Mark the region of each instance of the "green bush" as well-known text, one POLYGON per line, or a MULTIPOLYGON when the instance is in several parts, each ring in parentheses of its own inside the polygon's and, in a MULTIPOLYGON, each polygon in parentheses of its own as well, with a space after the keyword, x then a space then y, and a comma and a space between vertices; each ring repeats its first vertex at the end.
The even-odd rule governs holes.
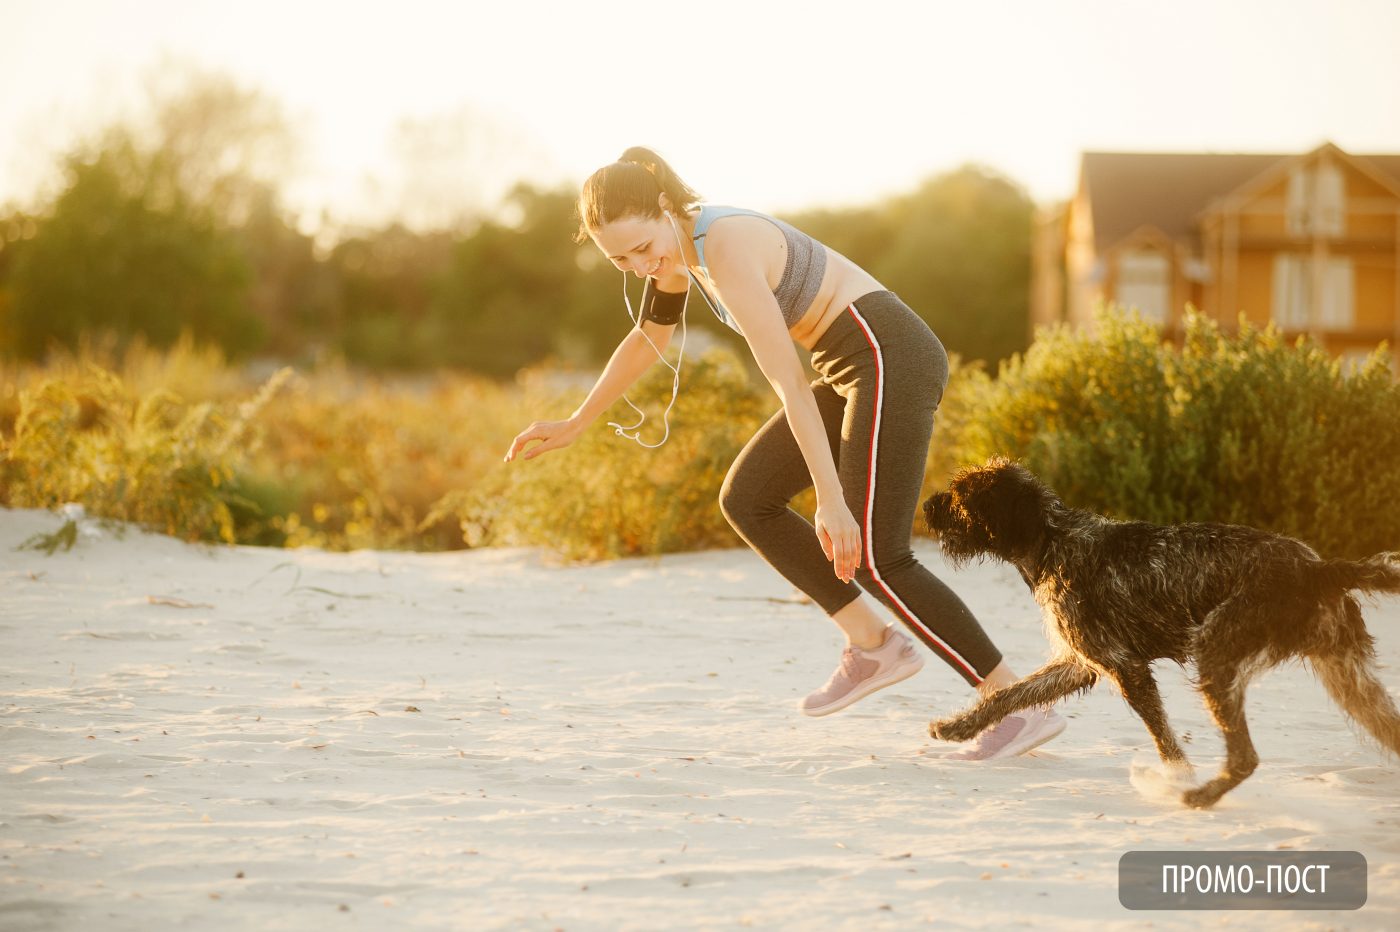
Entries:
POLYGON ((256 416, 290 376, 290 369, 275 374, 253 399, 235 408, 210 402, 188 404, 167 390, 137 396, 114 373, 93 365, 84 371, 44 378, 19 391, 12 436, 0 438, 0 505, 52 508, 67 502, 79 502, 96 516, 133 522, 191 540, 236 541, 233 507, 246 507, 234 483, 256 416))
MULTIPOLYGON (((935 492, 946 488, 956 471, 966 464, 963 439, 975 420, 982 415, 983 402, 992 381, 980 362, 966 363, 954 353, 950 357, 950 377, 935 417, 934 429, 928 453, 920 502, 935 492)), ((916 508, 914 533, 927 534, 927 529, 920 513, 916 508)))
POLYGON ((251 372, 229 367, 220 351, 185 338, 169 351, 151 349, 138 340, 120 349, 115 341, 84 342, 78 355, 60 351, 44 366, 0 363, 0 506, 45 508, 76 501, 95 517, 134 521, 185 539, 296 547, 440 550, 464 546, 456 525, 419 526, 424 515, 449 491, 471 488, 525 420, 519 389, 451 373, 390 381, 353 372, 332 356, 302 376, 283 369, 260 392, 251 372))
POLYGON ((261 515, 240 522, 240 539, 250 543, 347 549, 449 550, 464 547, 463 536, 453 522, 423 520, 444 496, 474 488, 497 462, 526 417, 517 388, 446 371, 431 377, 383 379, 327 362, 297 381, 278 405, 268 407, 259 422, 264 439, 249 462, 239 490, 259 504, 261 515))
POLYGON ((1344 373, 1341 363, 1309 340, 1286 343, 1272 327, 1261 331, 1242 321, 1237 333, 1223 333, 1213 321, 1190 311, 1181 348, 1165 343, 1155 326, 1109 309, 1099 314, 1091 331, 1054 329, 1042 332, 1028 351, 1008 362, 980 399, 980 411, 968 418, 957 441, 958 458, 971 464, 996 453, 1017 457, 1055 489, 1067 503, 1119 517, 1159 522, 1210 521, 1246 524, 1298 537, 1327 555, 1356 557, 1400 546, 1400 390, 1381 349, 1354 372, 1344 373))
MULTIPOLYGON (((636 415, 621 402, 570 447, 527 462, 501 463, 511 437, 533 418, 557 418, 575 406, 592 377, 580 374, 565 391, 555 387, 571 375, 544 369, 527 371, 515 386, 444 373, 418 379, 370 380, 331 361, 302 376, 280 375, 262 390, 217 354, 186 339, 174 351, 88 346, 77 356, 58 354, 44 367, 0 365, 0 506, 45 507, 80 501, 93 516, 137 521, 183 538, 291 546, 433 549, 490 545, 544 546, 572 558, 594 559, 738 545, 715 500, 724 475, 737 452, 778 403, 733 354, 718 350, 686 363, 668 443, 651 451, 614 435, 606 421, 633 422, 636 415)), ((1181 348, 1165 344, 1155 327, 1108 312, 1092 333, 1049 330, 993 380, 977 366, 954 365, 928 454, 925 493, 944 486, 955 468, 997 453, 1015 455, 1047 480, 1069 503, 1121 517, 1166 522, 1209 520, 1250 524, 1298 536, 1328 555, 1363 555, 1400 546, 1400 390, 1380 354, 1351 374, 1311 343, 1286 344, 1274 331, 1245 328, 1227 336, 1205 319, 1191 316, 1181 348)), ((671 374, 657 365, 630 396, 649 413, 643 439, 657 441, 671 374)), ((810 491, 793 504, 810 517, 810 491)))

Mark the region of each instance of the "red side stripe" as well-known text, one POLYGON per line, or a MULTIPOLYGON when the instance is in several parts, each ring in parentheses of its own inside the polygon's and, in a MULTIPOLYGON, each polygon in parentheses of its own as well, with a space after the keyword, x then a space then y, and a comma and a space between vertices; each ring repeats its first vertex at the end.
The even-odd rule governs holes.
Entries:
POLYGON ((930 646, 945 654, 950 661, 977 684, 983 680, 971 665, 923 623, 889 587, 878 571, 874 556, 873 533, 877 452, 884 390, 884 368, 882 352, 872 330, 853 303, 847 307, 870 345, 876 369, 874 410, 869 453, 865 513, 862 522, 866 565, 873 578, 907 621, 930 646))

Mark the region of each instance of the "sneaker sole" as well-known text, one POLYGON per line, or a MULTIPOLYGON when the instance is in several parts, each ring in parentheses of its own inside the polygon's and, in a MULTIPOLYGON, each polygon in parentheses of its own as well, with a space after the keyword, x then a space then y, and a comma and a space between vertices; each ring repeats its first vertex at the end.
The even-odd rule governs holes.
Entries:
POLYGON ((804 714, 811 717, 821 717, 841 710, 875 692, 896 684, 917 674, 924 666, 924 660, 916 655, 912 659, 890 669, 883 677, 873 678, 858 688, 840 699, 821 707, 800 709, 804 714))
POLYGON ((1046 743, 1061 734, 1067 726, 1067 720, 1060 716, 1057 721, 1034 731, 1028 736, 1012 741, 997 753, 985 759, 991 760, 1017 756, 1024 754, 1046 743))

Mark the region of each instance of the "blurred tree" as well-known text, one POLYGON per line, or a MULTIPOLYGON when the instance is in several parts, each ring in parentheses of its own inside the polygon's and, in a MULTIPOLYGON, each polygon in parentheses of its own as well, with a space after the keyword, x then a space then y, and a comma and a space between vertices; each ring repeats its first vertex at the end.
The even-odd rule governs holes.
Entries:
POLYGON ((217 228, 207 213, 178 198, 158 209, 151 206, 146 192, 133 184, 122 163, 132 154, 118 149, 88 161, 75 158, 68 163, 68 186, 38 222, 34 238, 23 243, 11 275, 13 348, 24 357, 41 358, 51 340, 75 348, 83 331, 110 331, 122 339, 141 332, 156 346, 170 346, 184 329, 236 352, 246 352, 258 344, 262 327, 247 309, 246 294, 253 274, 235 240, 217 228))
POLYGON ((277 331, 279 350, 296 342, 293 323, 309 329, 307 291, 314 278, 311 244, 281 218, 276 185, 290 163, 295 140, 275 101, 219 75, 175 67, 151 85, 149 116, 112 125, 64 158, 64 186, 53 202, 36 212, 34 231, 8 265, 10 349, 31 357, 41 355, 50 340, 72 345, 85 330, 107 330, 122 339, 141 332, 156 346, 169 345, 183 329, 239 355, 260 347, 268 330, 277 331))
POLYGON ((110 129, 106 138, 118 148, 129 139, 141 157, 132 170, 145 174, 156 208, 177 197, 208 210, 221 226, 236 228, 246 225, 257 211, 277 202, 276 192, 294 169, 301 145, 278 100, 261 91, 241 86, 231 76, 180 63, 168 63, 148 79, 149 117, 110 129))
POLYGON ((445 355, 428 318, 433 298, 450 262, 454 240, 448 232, 417 233, 397 224, 381 230, 367 232, 340 242, 326 261, 334 295, 337 340, 347 359, 372 368, 422 368, 442 363, 445 355))
POLYGON ((608 263, 590 264, 579 256, 585 250, 597 251, 591 244, 581 247, 572 242, 574 191, 564 188, 544 191, 523 183, 510 193, 506 204, 518 222, 488 221, 458 243, 433 305, 433 340, 442 350, 444 362, 503 377, 552 353, 571 361, 594 363, 603 360, 631 325, 617 305, 615 271, 608 263))
POLYGON ((0 356, 12 356, 18 353, 16 324, 13 315, 13 272, 27 239, 32 238, 37 228, 34 218, 17 209, 0 218, 0 356))
POLYGON ((312 238, 295 229, 281 205, 280 190, 299 165, 301 141, 278 100, 263 92, 242 86, 229 76, 176 61, 155 72, 148 81, 149 119, 113 133, 119 140, 126 132, 146 142, 148 187, 158 201, 179 196, 207 211, 217 226, 236 235, 253 276, 246 301, 267 336, 261 349, 288 357, 310 345, 325 345, 327 327, 335 316, 330 281, 316 258, 312 238))
POLYGON ((291 225, 280 209, 274 191, 264 189, 260 198, 251 203, 248 217, 233 231, 252 270, 253 279, 247 298, 249 309, 265 329, 266 335, 261 351, 285 358, 333 344, 340 311, 335 306, 335 283, 331 268, 317 257, 313 239, 291 225))
MULTIPOLYGON (((324 256, 288 218, 280 204, 280 187, 296 161, 297 141, 278 103, 221 75, 177 66, 151 82, 147 115, 114 126, 66 157, 63 188, 53 201, 28 215, 0 218, 0 351, 39 356, 50 340, 72 345, 86 329, 145 335, 156 345, 169 344, 183 328, 236 354, 263 350, 287 357, 328 345, 366 366, 402 368, 454 366, 505 377, 546 357, 587 368, 602 363, 630 325, 620 306, 618 274, 591 244, 573 244, 575 189, 518 184, 499 205, 491 201, 505 171, 520 174, 538 162, 535 151, 506 124, 468 109, 402 124, 391 142, 405 180, 392 194, 401 221, 345 237, 324 256)), ((870 270, 928 320, 950 350, 969 358, 996 361, 1025 346, 1031 202, 1015 184, 985 169, 969 166, 932 179, 910 194, 860 208, 806 212, 787 219, 870 270)), ((641 282, 628 280, 635 300, 641 282)))
POLYGON ((1026 348, 1028 331, 1031 217, 1034 205, 1025 192, 1008 179, 980 166, 966 166, 927 181, 911 194, 888 200, 872 208, 811 212, 788 219, 868 270, 927 320, 949 350, 967 358, 994 362, 1026 348))

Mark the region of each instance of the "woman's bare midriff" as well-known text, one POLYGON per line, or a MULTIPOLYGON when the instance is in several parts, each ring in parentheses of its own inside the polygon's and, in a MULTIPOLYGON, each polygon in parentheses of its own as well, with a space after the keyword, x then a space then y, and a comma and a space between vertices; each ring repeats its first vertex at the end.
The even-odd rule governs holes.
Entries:
POLYGON ((827 261, 822 283, 812 304, 799 321, 788 330, 795 341, 810 351, 834 322, 855 300, 871 292, 885 289, 873 276, 845 257, 828 247, 824 247, 826 251, 827 261))

